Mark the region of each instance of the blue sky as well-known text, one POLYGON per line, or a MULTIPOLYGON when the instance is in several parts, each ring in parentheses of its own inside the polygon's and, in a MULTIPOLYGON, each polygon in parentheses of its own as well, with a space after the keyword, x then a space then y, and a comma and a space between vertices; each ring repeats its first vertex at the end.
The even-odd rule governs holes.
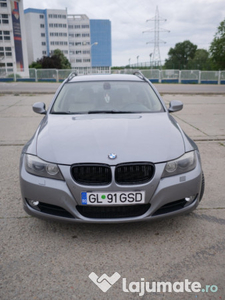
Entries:
POLYGON ((167 43, 160 43, 160 50, 161 60, 166 60, 169 49, 177 43, 189 40, 200 48, 208 50, 219 25, 225 18, 225 5, 224 0, 160 0, 156 1, 148 0, 94 0, 77 0, 73 1, 69 0, 46 0, 42 1, 36 0, 23 0, 24 9, 28 8, 53 9, 63 9, 67 8, 68 14, 85 14, 91 19, 110 19, 112 28, 112 66, 123 66, 128 64, 130 59, 131 64, 137 63, 137 55, 139 62, 148 62, 150 53, 153 53, 154 43, 146 44, 148 42, 154 40, 154 32, 142 33, 144 31, 154 29, 154 21, 146 22, 146 20, 153 18, 158 7, 160 18, 168 20, 160 22, 160 27, 171 32, 160 32, 160 39, 167 43))

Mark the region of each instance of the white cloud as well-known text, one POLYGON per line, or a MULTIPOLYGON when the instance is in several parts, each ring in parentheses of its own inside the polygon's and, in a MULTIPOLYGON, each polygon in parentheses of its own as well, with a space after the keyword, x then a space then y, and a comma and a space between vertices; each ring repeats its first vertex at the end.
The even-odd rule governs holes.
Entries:
POLYGON ((132 63, 136 63, 139 54, 139 62, 149 62, 149 54, 153 52, 154 44, 150 44, 146 45, 146 42, 154 39, 154 33, 147 33, 143 34, 142 31, 150 29, 154 27, 154 22, 146 22, 146 20, 154 17, 156 8, 158 6, 160 16, 168 21, 160 23, 160 27, 170 30, 170 33, 160 32, 160 39, 166 41, 166 44, 160 44, 161 59, 166 60, 169 49, 177 43, 189 40, 200 48, 208 49, 219 26, 220 22, 224 20, 225 12, 224 0, 169 0, 171 1, 161 0, 154 1, 152 0, 103 0, 78 0, 74 1, 68 0, 58 0, 54 1, 48 0, 43 1, 35 0, 23 0, 24 8, 37 8, 44 9, 48 8, 63 9, 67 8, 68 14, 85 14, 91 19, 110 19, 112 28, 112 59, 113 65, 127 65, 130 57, 132 63))

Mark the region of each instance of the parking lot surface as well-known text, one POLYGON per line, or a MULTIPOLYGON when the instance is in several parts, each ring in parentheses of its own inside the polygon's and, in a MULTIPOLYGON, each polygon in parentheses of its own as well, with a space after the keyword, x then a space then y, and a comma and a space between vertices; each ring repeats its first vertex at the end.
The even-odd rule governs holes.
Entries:
MULTIPOLYGON (((162 84, 155 84, 157 88, 160 93, 169 94, 208 94, 225 94, 225 85, 211 84, 168 84, 164 83, 162 84)), ((56 89, 60 86, 60 83, 44 82, 45 83, 37 82, 16 82, 10 83, 4 82, 0 82, 0 94, 8 93, 9 94, 21 93, 40 94, 48 94, 55 93, 56 89)))
MULTIPOLYGON (((63 299, 116 299, 198 299, 225 299, 225 192, 224 168, 225 162, 225 93, 204 95, 164 93, 163 98, 167 105, 173 99, 184 101, 184 109, 173 115, 187 134, 196 141, 201 153, 203 167, 206 179, 206 187, 203 199, 196 211, 191 214, 161 221, 125 224, 71 224, 43 221, 29 216, 23 211, 19 185, 19 160, 22 147, 33 134, 42 117, 32 112, 32 104, 39 101, 49 104, 53 94, 29 94, 16 93, 0 95, 0 155, 1 159, 0 178, 0 207, 1 241, 0 250, 1 270, 0 283, 1 281, 0 300, 63 299), (99 277, 106 273, 110 278, 116 271, 121 277, 105 293, 88 277, 93 272, 99 277), (154 283, 168 283, 167 287, 172 285, 172 291, 154 290, 154 283), (147 289, 152 287, 152 292, 147 289)), ((102 282, 109 285, 108 281, 101 278, 98 283, 101 287, 102 282)))

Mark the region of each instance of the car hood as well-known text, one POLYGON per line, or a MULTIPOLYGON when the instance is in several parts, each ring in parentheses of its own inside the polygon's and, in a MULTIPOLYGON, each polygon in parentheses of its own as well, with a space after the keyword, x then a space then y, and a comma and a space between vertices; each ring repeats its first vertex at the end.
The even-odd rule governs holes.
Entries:
POLYGON ((36 136, 37 140, 37 155, 46 161, 69 165, 76 163, 104 163, 113 165, 124 162, 146 161, 155 163, 168 161, 176 158, 180 156, 184 153, 184 141, 180 129, 173 120, 169 117, 167 113, 154 113, 150 114, 115 114, 75 115, 55 115, 49 114, 42 123, 36 136), (115 160, 111 160, 107 157, 111 153, 115 153, 117 156, 115 160))

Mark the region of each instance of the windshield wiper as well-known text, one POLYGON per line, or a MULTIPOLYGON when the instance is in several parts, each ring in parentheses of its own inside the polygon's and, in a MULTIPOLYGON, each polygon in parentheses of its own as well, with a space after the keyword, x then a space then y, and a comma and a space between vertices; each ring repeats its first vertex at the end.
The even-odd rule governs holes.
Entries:
POLYGON ((126 114, 133 113, 135 112, 129 111, 125 111, 109 110, 94 110, 92 111, 88 111, 88 114, 126 114))

